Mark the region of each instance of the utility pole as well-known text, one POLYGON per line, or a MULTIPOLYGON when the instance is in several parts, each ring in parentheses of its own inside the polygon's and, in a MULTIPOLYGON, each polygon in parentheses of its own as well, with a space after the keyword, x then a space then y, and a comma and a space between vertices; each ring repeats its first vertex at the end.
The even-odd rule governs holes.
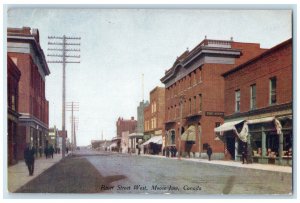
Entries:
POLYGON ((71 150, 73 151, 76 146, 75 129, 75 120, 76 120, 74 116, 74 111, 79 111, 79 102, 75 102, 71 101, 73 102, 67 102, 66 105, 66 111, 71 111, 71 150))
POLYGON ((67 135, 65 127, 65 109, 66 87, 66 64, 69 63, 80 63, 80 61, 68 61, 67 58, 80 58, 80 55, 68 55, 69 52, 80 52, 80 49, 75 49, 71 47, 78 46, 80 46, 80 43, 74 43, 77 42, 82 39, 79 37, 68 37, 64 35, 62 37, 54 36, 48 36, 49 41, 48 43, 48 47, 49 45, 48 51, 52 51, 52 53, 46 56, 59 58, 61 60, 46 61, 49 63, 60 63, 63 65, 63 69, 62 92, 62 130, 63 134, 62 141, 62 155, 63 159, 65 157, 66 145, 66 135, 67 135), (71 40, 71 42, 67 41, 71 40))

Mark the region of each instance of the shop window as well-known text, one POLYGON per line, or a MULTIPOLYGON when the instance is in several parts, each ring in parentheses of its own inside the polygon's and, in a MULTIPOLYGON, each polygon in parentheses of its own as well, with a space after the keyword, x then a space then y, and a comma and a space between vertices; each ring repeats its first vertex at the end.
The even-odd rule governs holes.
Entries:
POLYGON ((275 104, 276 104, 277 100, 276 93, 277 86, 277 82, 276 77, 274 77, 270 79, 270 105, 275 104))
POLYGON ((235 112, 240 112, 240 90, 236 90, 238 91, 235 91, 235 112))
POLYGON ((279 138, 277 134, 275 133, 277 132, 269 132, 266 136, 266 146, 267 154, 265 155, 272 157, 278 156, 279 142, 279 138))
POLYGON ((256 109, 256 84, 254 84, 250 86, 250 109, 252 110, 256 109))

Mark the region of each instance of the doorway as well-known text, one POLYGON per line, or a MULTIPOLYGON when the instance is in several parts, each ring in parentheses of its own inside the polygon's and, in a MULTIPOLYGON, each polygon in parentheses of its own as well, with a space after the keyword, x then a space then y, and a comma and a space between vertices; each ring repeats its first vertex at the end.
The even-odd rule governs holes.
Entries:
POLYGON ((231 157, 229 158, 232 160, 236 159, 235 158, 235 137, 233 136, 227 136, 226 139, 226 146, 227 150, 231 157))

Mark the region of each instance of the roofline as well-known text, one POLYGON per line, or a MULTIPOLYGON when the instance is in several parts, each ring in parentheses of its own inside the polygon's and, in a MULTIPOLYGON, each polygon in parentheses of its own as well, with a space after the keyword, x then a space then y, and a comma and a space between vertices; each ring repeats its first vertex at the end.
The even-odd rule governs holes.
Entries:
POLYGON ((283 46, 284 46, 292 42, 292 38, 291 38, 287 40, 282 42, 283 43, 278 44, 273 47, 269 49, 268 49, 262 53, 255 57, 236 67, 235 68, 228 71, 222 74, 223 77, 225 77, 241 69, 250 64, 255 62, 265 56, 273 52, 274 51, 275 51, 283 46))
POLYGON ((34 36, 30 34, 26 34, 12 33, 8 33, 7 40, 8 41, 27 41, 33 45, 37 51, 40 56, 42 60, 42 64, 45 75, 49 75, 50 73, 50 71, 46 60, 45 57, 44 53, 40 45, 36 40, 34 36))

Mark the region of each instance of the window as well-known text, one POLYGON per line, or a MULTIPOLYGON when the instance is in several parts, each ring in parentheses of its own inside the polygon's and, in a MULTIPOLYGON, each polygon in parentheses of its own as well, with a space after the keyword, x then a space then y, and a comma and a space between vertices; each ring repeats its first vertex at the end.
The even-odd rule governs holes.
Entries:
POLYGON ((199 71, 199 82, 203 81, 202 80, 202 68, 200 68, 199 71))
POLYGON ((277 84, 276 77, 272 78, 270 80, 270 102, 271 106, 272 104, 276 104, 277 100, 276 95, 276 90, 277 84))
POLYGON ((193 72, 193 85, 197 84, 196 74, 196 70, 194 71, 193 72))
POLYGON ((256 109, 256 84, 254 84, 250 86, 250 108, 251 110, 256 109))
POLYGON ((189 85, 191 88, 192 84, 192 76, 190 72, 189 77, 189 85))
POLYGON ((238 112, 240 111, 240 90, 236 90, 238 91, 235 91, 235 111, 238 112))
POLYGON ((176 105, 174 106, 175 112, 175 119, 176 119, 178 115, 177 114, 177 106, 176 105))
POLYGON ((199 94, 199 110, 201 113, 202 109, 202 94, 199 94))

